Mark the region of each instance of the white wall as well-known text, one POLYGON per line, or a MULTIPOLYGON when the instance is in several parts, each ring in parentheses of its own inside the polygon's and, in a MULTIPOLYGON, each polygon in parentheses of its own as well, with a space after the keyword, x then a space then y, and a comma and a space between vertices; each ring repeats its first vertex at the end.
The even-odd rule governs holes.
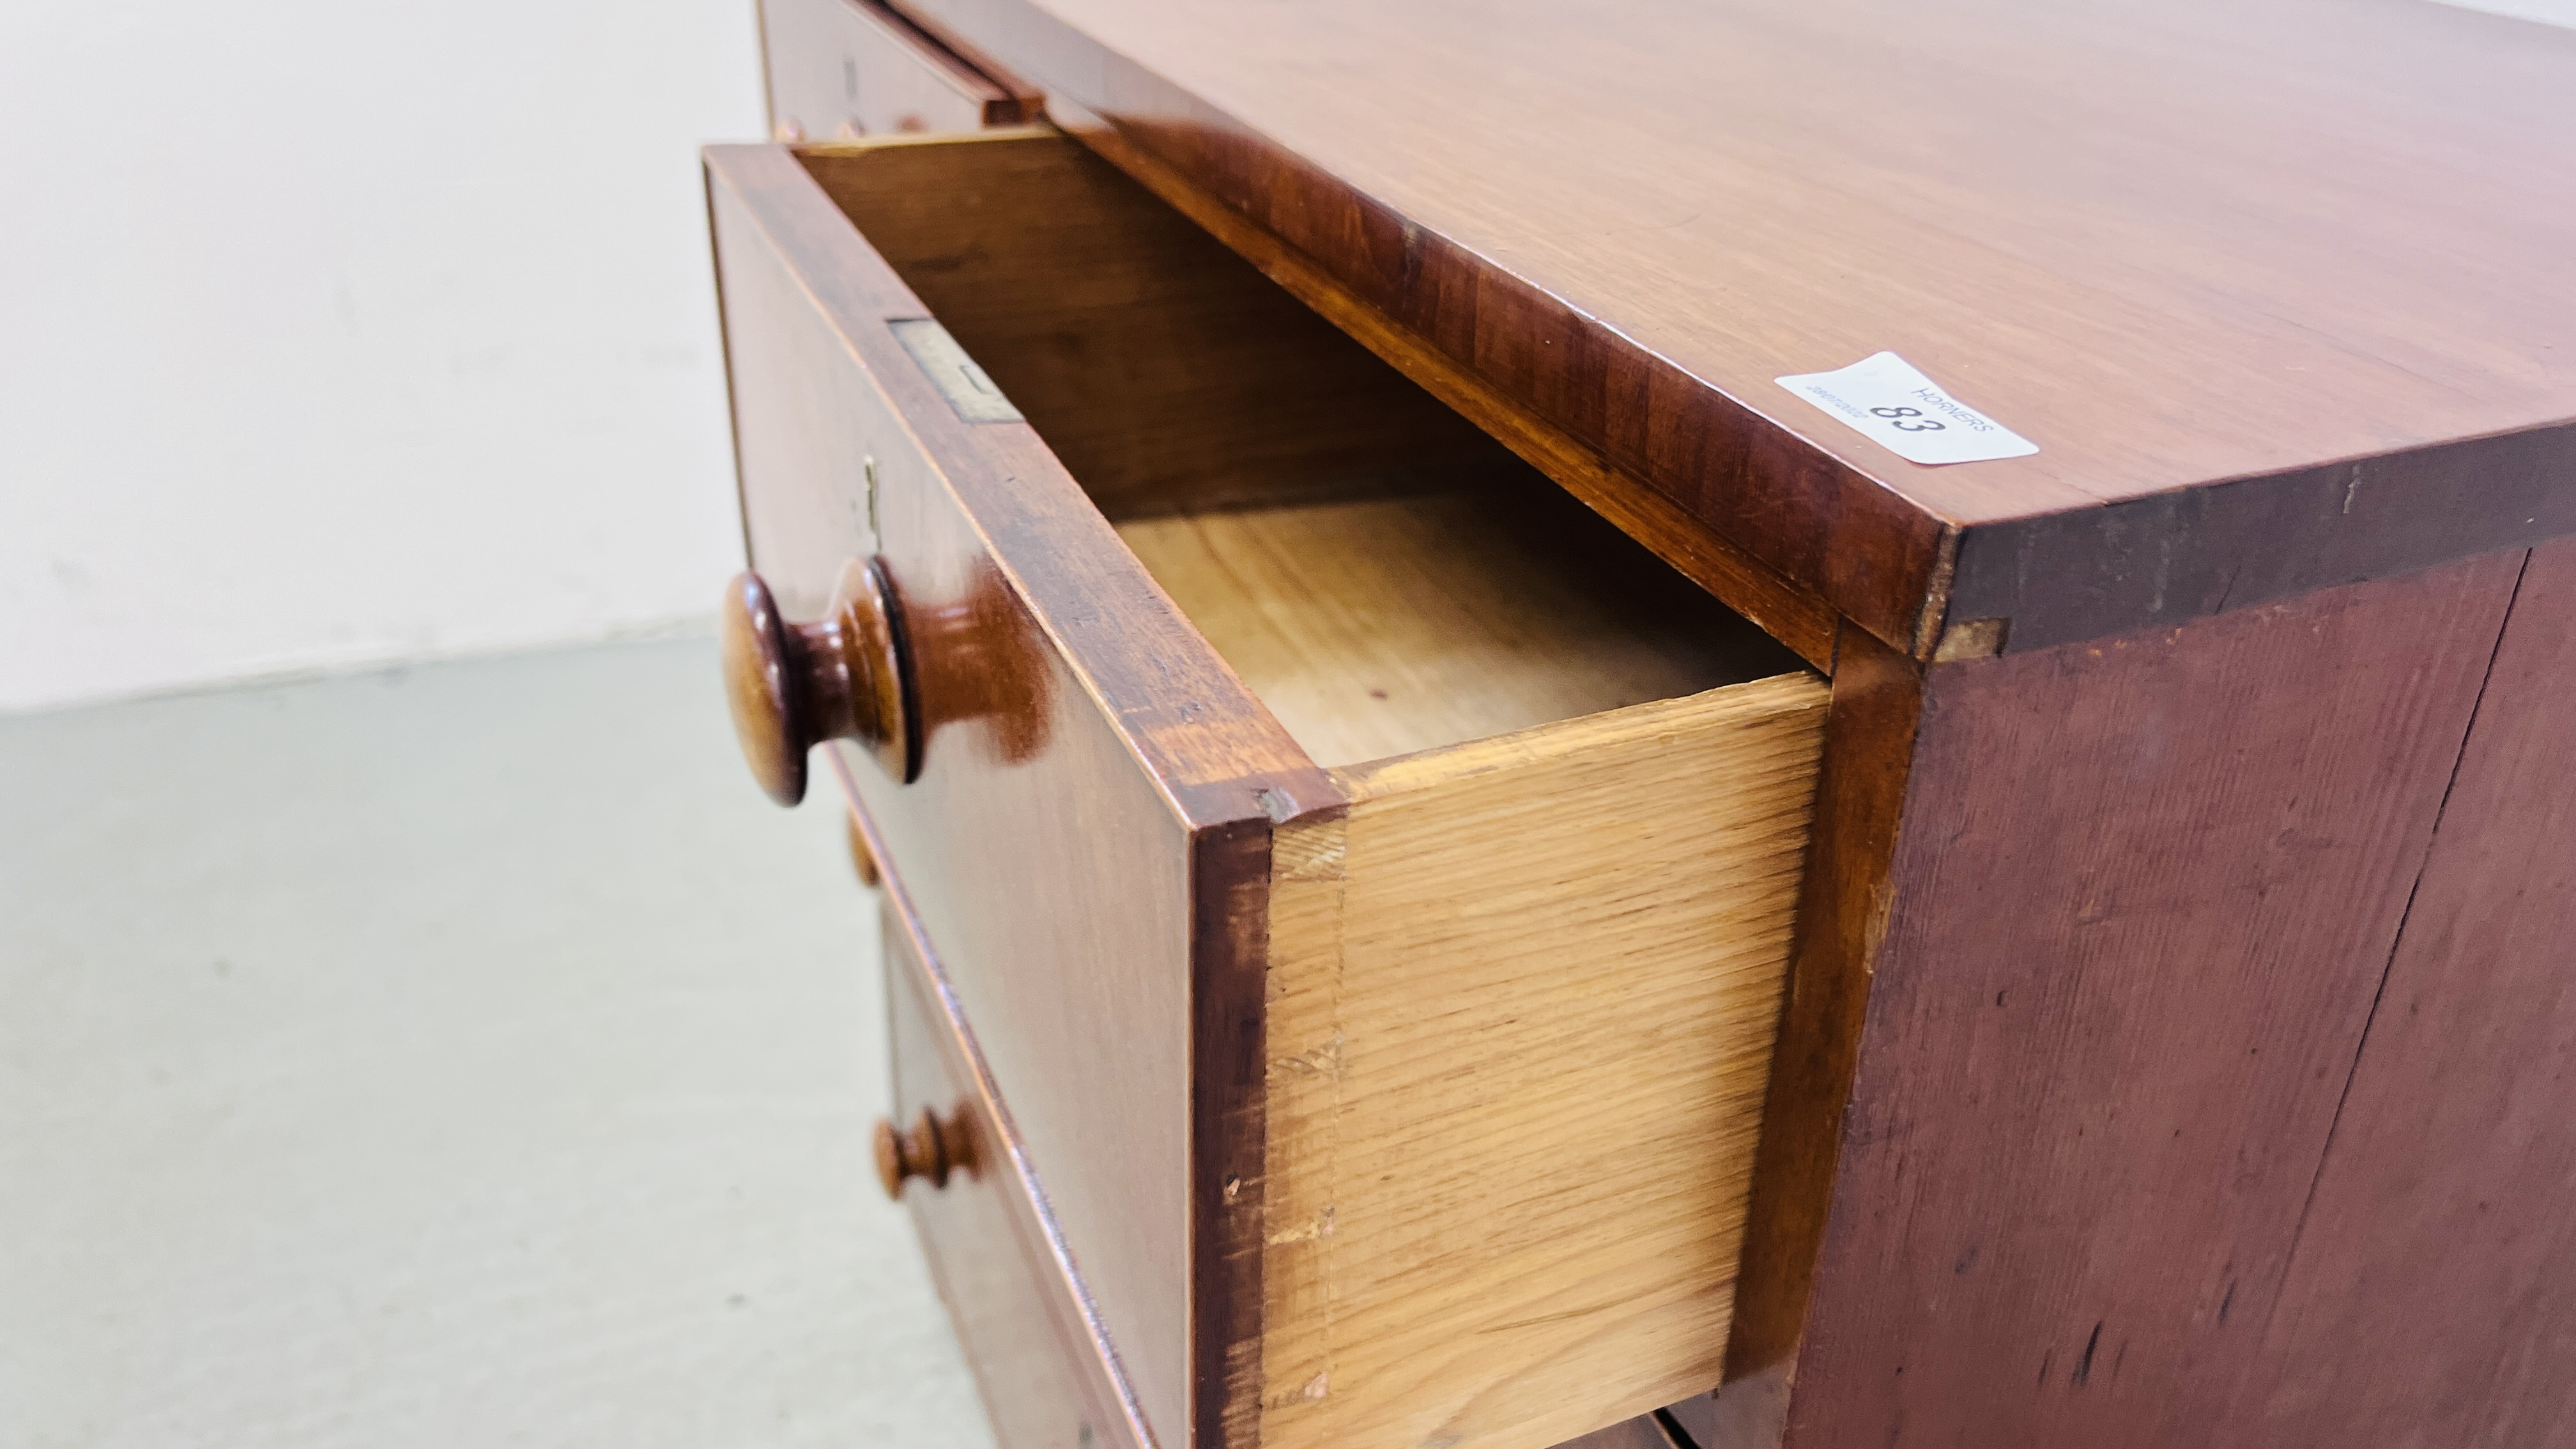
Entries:
POLYGON ((704 615, 738 555, 722 377, 695 146, 760 135, 759 73, 750 0, 456 0, 388 5, 332 0, 17 0, 0 6, 0 711, 186 686, 250 675, 597 637, 704 615))

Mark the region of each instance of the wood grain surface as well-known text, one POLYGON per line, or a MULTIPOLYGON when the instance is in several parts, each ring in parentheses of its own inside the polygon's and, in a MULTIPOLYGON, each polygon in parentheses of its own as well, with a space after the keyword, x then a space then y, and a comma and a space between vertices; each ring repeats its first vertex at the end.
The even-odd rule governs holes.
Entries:
POLYGON ((1377 311, 1328 272, 1150 154, 1107 131, 1089 130, 1084 138, 1168 203, 1259 267, 1263 274, 1347 333, 1673 567, 1821 670, 1830 666, 1838 616, 1825 599, 1789 581, 1528 407, 1377 311))
POLYGON ((1921 689, 1920 668, 1863 631, 1846 624, 1837 651, 1807 867, 1802 876, 1794 946, 1765 1110, 1728 1355, 1728 1412, 1757 1400, 1764 1415, 1786 1404, 1781 1384, 1801 1340, 1832 1193, 1875 958, 1884 936, 1889 877, 1915 744, 1921 689))
POLYGON ((2563 541, 2532 552, 2332 1132, 2286 1278, 2250 1352, 2257 1364, 2212 1445, 2455 1444, 2537 1449, 2576 1438, 2576 1220, 2566 1211, 2576 1187, 2576 785, 2576 545, 2563 541))
MULTIPOLYGON (((1055 118, 1376 355, 1816 658, 1835 610, 1847 615, 1817 845, 1748 1239, 1732 1373, 1771 1390, 1791 1447, 1900 1442, 2555 1442, 2567 1410, 2555 1323, 2570 1250, 2544 1212, 2567 1173, 2555 1106, 2564 726, 2543 699, 2565 668, 2568 563, 2518 547, 2576 529, 2576 295, 2560 284, 2576 239, 2576 35, 2396 0, 2190 0, 2146 14, 2014 0, 1942 0, 1909 10, 1775 0, 1446 8, 1071 0, 912 0, 915 16, 1050 90, 1055 118), (1926 470, 1892 459, 1771 385, 1888 346, 2042 445, 2034 458, 1926 470)), ((1163 1006, 1138 1070, 1199 1083, 1188 1117, 1114 1142, 1061 1120, 1029 1137, 1155 1164, 1145 1220, 1078 1204, 1145 1336, 1193 1346, 1138 1370, 1139 1402, 1210 1441, 1337 1398, 1341 1358, 1315 1401, 1243 1290, 1318 1292, 1256 1234, 1309 1208, 1282 1173, 1226 1170, 1261 1140, 1259 952, 1242 903, 1277 867, 1246 782, 1321 830, 1339 793, 1201 645, 1189 710, 1136 727, 1116 677, 1188 631, 1124 565, 1105 581, 1145 609, 1144 645, 1044 670, 1045 767, 1066 788, 1123 800, 1137 738, 1149 767, 1127 810, 1160 940, 1177 918, 1216 989, 1187 998, 1164 962, 1117 986, 1163 1006), (1194 1316, 1132 1256, 1178 1221, 1211 1297, 1194 1316)), ((1038 543, 1100 538, 1046 528, 996 543, 999 610, 1058 656, 1081 623, 1088 562, 1049 562, 1038 543)), ((968 324, 995 337, 1113 253, 1125 194, 1050 161, 1074 266, 997 271, 1025 295, 968 324)), ((1237 501, 1269 502, 1317 456, 1292 432, 1222 421, 1165 435, 1204 463, 1252 441, 1237 501)), ((1012 395, 1078 440, 1097 374, 1037 328, 1012 395)), ((1097 1069, 1039 1023, 1100 1004, 1062 995, 998 1005, 1035 1080, 1097 1069)), ((1189 506, 1103 427, 1096 490, 1129 518, 1189 506)), ((1202 396, 1152 338, 1134 347, 1155 398, 1202 396)), ((934 226, 994 189, 979 181, 888 212, 934 226)), ((934 290, 977 249, 906 245, 907 265, 934 290)), ((1291 362, 1280 395, 1321 398, 1350 374, 1291 362)), ((977 472, 1019 478, 1017 433, 977 444, 977 472)), ((1220 280, 1174 232, 1172 276, 1220 280)), ((928 418, 930 455, 957 456, 956 424, 928 418)), ((937 303, 976 318, 974 286, 937 303)))
POLYGON ((1199 1241, 1193 1173, 1226 1169, 1194 1155, 1193 1083, 1230 1080, 1213 1060, 1192 1064, 1203 1014, 1238 1008, 1209 994, 1254 989, 1239 972, 1193 973, 1240 944, 1221 938, 1200 951, 1203 838, 1266 816, 1259 792, 1304 808, 1339 796, 1177 613, 1035 432, 1024 424, 964 422, 886 324, 927 312, 788 151, 749 146, 710 150, 708 164, 751 556, 791 617, 813 617, 846 559, 881 553, 912 620, 955 620, 951 633, 982 642, 952 670, 917 656, 926 731, 919 781, 899 787, 864 756, 846 761, 886 863, 909 880, 912 899, 1001 1086, 1155 1435, 1177 1441, 1192 1413, 1190 1244, 1199 1241), (1006 685, 1018 715, 993 715, 990 694, 1006 685))
POLYGON ((2523 563, 2510 552, 2157 631, 1930 669, 1833 1202, 1787 1416, 1788 1449, 1886 1442, 2160 1446, 2214 1442, 2280 1305, 2311 1191, 2523 563))
POLYGON ((1118 519, 1234 504, 1373 493, 1429 483, 1456 484, 1525 471, 1503 449, 1265 278, 1252 266, 1090 151, 1052 131, 1013 131, 927 143, 809 148, 806 165, 877 251, 1019 409, 1103 511, 1118 519))
POLYGON ((943 1187, 918 1179, 905 1185, 904 1197, 957 1335, 974 1369, 997 1440, 1005 1449, 1146 1449, 1149 1443, 1115 1359, 1101 1342, 1085 1310, 1083 1287, 1051 1223, 1008 1110, 995 1093, 971 1034, 959 1016, 898 882, 882 902, 884 964, 895 1120, 909 1122, 927 1110, 964 1138, 971 1167, 952 1172, 943 1187))
POLYGON ((908 13, 1047 90, 1050 114, 1116 156, 1139 156, 1201 188, 1385 319, 1885 641, 1927 658, 1947 623, 1998 617, 2010 651, 2198 616, 2576 530, 2576 292, 2563 285, 2576 231, 2576 33, 2506 18, 2395 0, 2185 0, 2152 13, 2030 0, 1942 0, 1896 12, 1851 0, 1391 6, 1348 0, 1293 7, 1229 0, 1179 8, 1133 0, 906 0, 908 13), (1886 347, 2041 446, 2036 456, 1931 469, 1902 462, 1775 387, 1773 377, 1838 367, 1886 347))
POLYGON ((1553 489, 1499 496, 1497 490, 1163 517, 1121 524, 1120 534, 1195 625, 1319 765, 1353 765, 1792 671, 1795 658, 1553 489))
POLYGON ((1263 1396, 1258 1442, 1275 1449, 1397 1443, 1534 1449, 1668 1403, 1718 1380, 1828 692, 1803 672, 1340 772, 1349 812, 1284 826, 1273 856, 1263 1396))

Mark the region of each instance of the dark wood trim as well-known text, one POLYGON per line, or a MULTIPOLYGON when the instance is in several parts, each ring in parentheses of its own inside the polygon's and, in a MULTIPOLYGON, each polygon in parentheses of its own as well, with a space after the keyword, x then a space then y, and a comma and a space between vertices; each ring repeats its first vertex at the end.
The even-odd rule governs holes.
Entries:
POLYGON ((1203 830, 1192 841, 1193 950, 1192 1193, 1192 1415, 1197 1445, 1252 1444, 1258 1436, 1262 1395, 1263 1267, 1262 1212, 1265 1152, 1265 994, 1272 835, 1267 818, 1203 830))
POLYGON ((1846 626, 1840 638, 1795 943, 1768 1093, 1728 1351, 1728 1380, 1738 1380, 1785 1363, 1795 1354, 1804 1324, 1832 1192, 1843 1121, 1857 1059, 1874 955, 1883 936, 1890 866, 1914 747, 1922 684, 1921 667, 1856 627, 1846 626))
POLYGON ((2288 599, 2317 589, 2376 579, 2576 533, 2576 428, 2562 425, 2237 480, 2074 511, 1975 526, 1963 531, 1949 605, 1952 620, 2004 619, 2003 648, 2016 653, 2288 599))

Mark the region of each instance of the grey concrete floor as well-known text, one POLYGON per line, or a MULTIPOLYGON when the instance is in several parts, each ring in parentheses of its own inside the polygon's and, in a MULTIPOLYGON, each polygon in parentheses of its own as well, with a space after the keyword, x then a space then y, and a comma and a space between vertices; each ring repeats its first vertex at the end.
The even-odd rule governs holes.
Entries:
POLYGON ((574 650, 0 720, 0 1444, 12 1449, 579 1446, 983 1446, 991 1441, 905 1219, 874 1187, 865 1134, 886 1095, 874 901, 851 876, 829 804, 780 813, 753 789, 728 737, 709 641, 574 650))

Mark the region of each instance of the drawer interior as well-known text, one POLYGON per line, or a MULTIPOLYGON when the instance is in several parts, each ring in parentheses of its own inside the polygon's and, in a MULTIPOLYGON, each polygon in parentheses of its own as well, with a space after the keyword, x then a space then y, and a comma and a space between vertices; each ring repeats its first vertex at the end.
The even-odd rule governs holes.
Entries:
POLYGON ((1317 763, 1334 767, 1416 752, 1798 669, 1795 658, 1570 499, 1501 470, 1479 488, 1125 520, 1119 530, 1142 562, 1317 763))
POLYGON ((803 159, 837 204, 1038 431, 1187 616, 1319 765, 1342 767, 1799 670, 1795 656, 1553 485, 1124 175, 1065 137, 1021 132, 984 141, 810 149, 803 159))

